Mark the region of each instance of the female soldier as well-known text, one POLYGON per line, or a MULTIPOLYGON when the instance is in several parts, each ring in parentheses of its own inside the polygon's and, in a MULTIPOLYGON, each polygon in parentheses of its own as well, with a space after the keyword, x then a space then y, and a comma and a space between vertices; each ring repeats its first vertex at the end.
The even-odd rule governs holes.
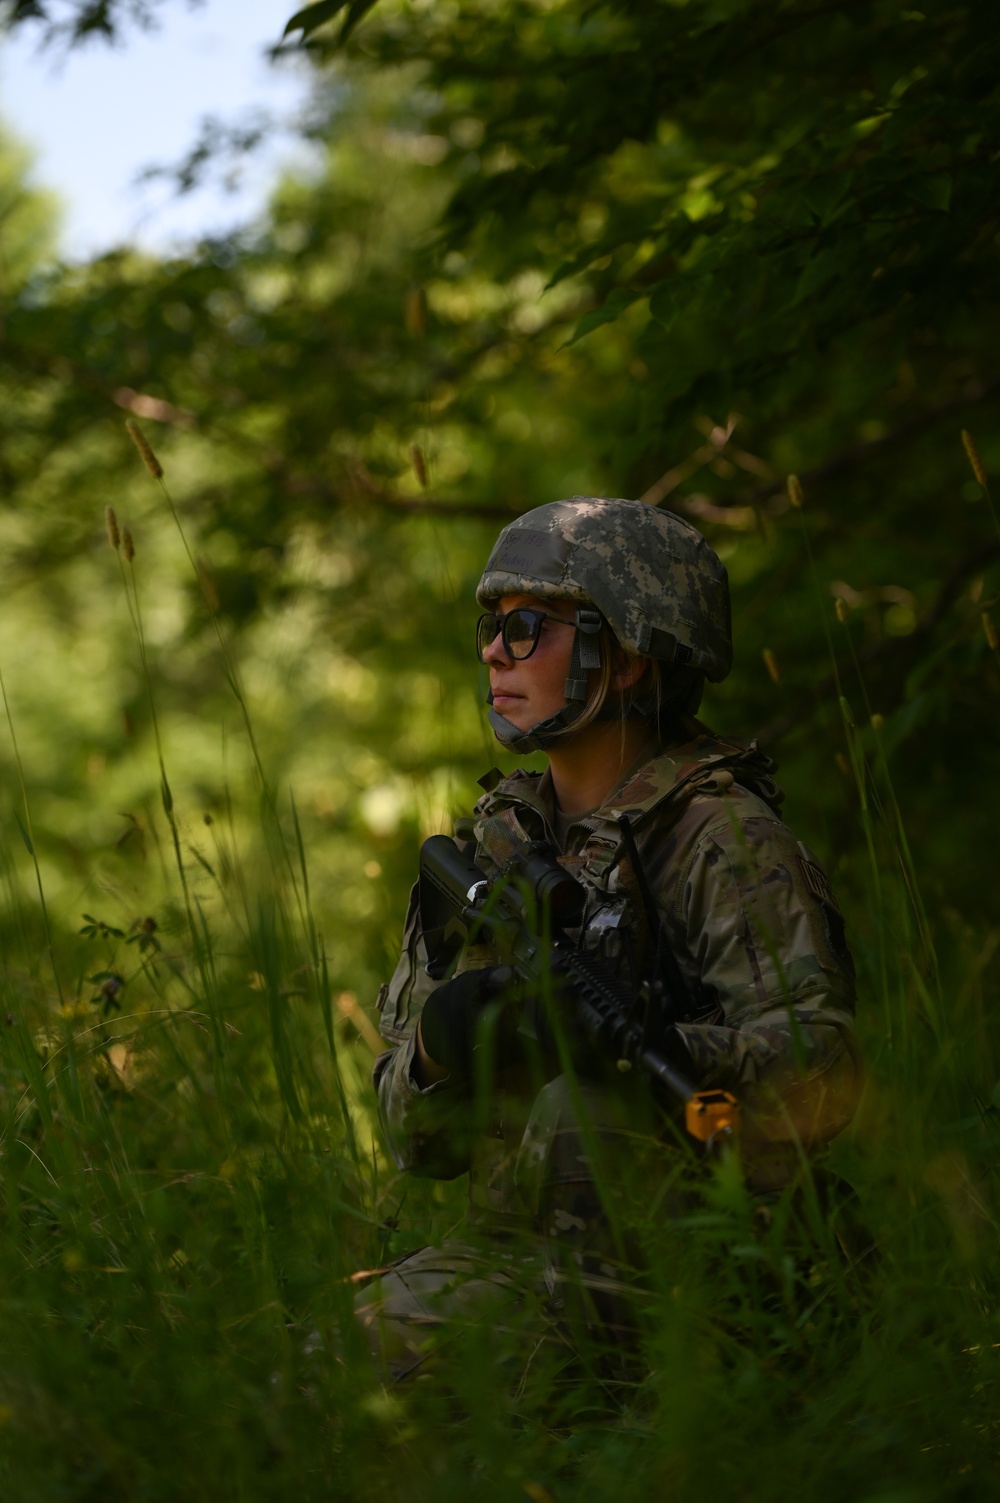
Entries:
MULTIPOLYGON (((503 529, 479 585, 478 655, 490 670, 490 724, 506 749, 547 754, 545 773, 488 774, 471 829, 475 863, 492 879, 528 841, 547 841, 588 894, 577 942, 633 989, 669 974, 669 1011, 660 1030, 659 1046, 698 1086, 731 1089, 741 1102, 743 1171, 751 1190, 774 1191, 791 1182, 806 1150, 821 1146, 849 1122, 856 1094, 853 968, 830 884, 815 859, 780 820, 771 763, 754 744, 719 738, 694 718, 705 679, 720 681, 731 667, 730 613, 726 570, 700 533, 674 515, 635 501, 577 497, 534 509, 503 529)), ((638 1203, 651 1200, 650 1153, 669 1141, 635 1072, 618 1076, 587 1054, 573 1080, 553 1065, 544 1081, 509 1027, 488 1045, 498 1059, 484 1104, 475 1059, 499 1004, 502 959, 483 945, 467 946, 453 980, 430 979, 416 887, 409 903, 401 961, 379 997, 383 1035, 395 1045, 374 1066, 380 1116, 391 1154, 400 1169, 443 1179, 470 1172, 469 1235, 403 1258, 358 1295, 358 1312, 395 1378, 415 1371, 444 1333, 522 1306, 532 1288, 546 1296, 550 1314, 570 1308, 608 1343, 625 1339, 635 1320, 631 1302, 639 1258, 628 1234, 638 1203)))

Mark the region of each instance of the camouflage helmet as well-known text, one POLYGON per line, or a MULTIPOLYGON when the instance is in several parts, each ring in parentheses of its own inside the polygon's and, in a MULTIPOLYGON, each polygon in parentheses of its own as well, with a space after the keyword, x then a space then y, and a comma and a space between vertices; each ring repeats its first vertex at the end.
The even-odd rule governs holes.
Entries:
POLYGON ((506 595, 522 594, 593 604, 605 619, 619 642, 631 653, 699 671, 714 683, 726 677, 732 666, 731 616, 727 572, 712 548, 695 528, 673 514, 640 501, 579 496, 534 508, 506 526, 494 546, 476 593, 483 607, 506 595))

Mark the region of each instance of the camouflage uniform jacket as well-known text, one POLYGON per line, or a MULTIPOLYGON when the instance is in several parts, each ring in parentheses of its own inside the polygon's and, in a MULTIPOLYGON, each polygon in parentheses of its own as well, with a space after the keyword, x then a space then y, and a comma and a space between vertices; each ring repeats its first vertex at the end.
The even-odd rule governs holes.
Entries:
MULTIPOLYGON (((688 719, 691 740, 668 747, 627 777, 600 808, 571 825, 561 860, 589 890, 579 942, 628 979, 652 974, 653 944, 634 873, 624 852, 618 820, 627 814, 650 889, 687 989, 687 1021, 679 1022, 699 1085, 722 1085, 737 1092, 744 1106, 744 1158, 751 1182, 762 1188, 781 1183, 805 1146, 822 1144, 847 1125, 857 1096, 858 1058, 854 1032, 854 973, 840 914, 828 880, 809 850, 796 839, 776 813, 782 794, 769 776, 773 764, 752 744, 725 741, 688 719)), ((391 981, 380 992, 381 1031, 396 1047, 375 1062, 380 1119, 397 1167, 446 1179, 469 1170, 472 1205, 502 1216, 522 1214, 514 1171, 526 1117, 499 1091, 491 1123, 471 1126, 467 1096, 448 1082, 420 1091, 411 1077, 415 1029, 423 1003, 435 983, 428 978, 415 888, 406 919, 403 953, 391 981)), ((553 839, 550 777, 517 770, 491 788, 475 809, 476 863, 490 876, 503 869, 514 846, 528 839, 553 839)), ((459 969, 498 963, 486 946, 465 951, 459 969)))

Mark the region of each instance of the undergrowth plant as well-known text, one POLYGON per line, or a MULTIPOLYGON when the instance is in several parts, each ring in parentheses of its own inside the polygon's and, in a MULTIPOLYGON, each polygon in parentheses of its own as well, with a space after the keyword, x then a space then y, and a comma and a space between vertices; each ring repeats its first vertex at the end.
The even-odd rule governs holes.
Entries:
POLYGON ((210 598, 226 678, 238 701, 259 796, 256 833, 231 815, 206 817, 175 806, 134 565, 134 542, 109 516, 146 689, 171 863, 151 868, 146 911, 88 913, 78 934, 50 925, 30 823, 30 772, 24 773, 24 836, 39 888, 23 889, 12 849, 3 850, 6 953, 0 979, 0 1486, 4 1499, 110 1500, 310 1498, 564 1500, 743 1498, 875 1502, 992 1498, 996 1483, 998 1368, 995 1181, 1000 1105, 990 987, 1000 937, 927 910, 878 715, 852 709, 842 689, 835 752, 847 758, 857 790, 849 849, 836 874, 855 951, 868 1078, 855 1126, 831 1148, 826 1181, 764 1205, 747 1195, 735 1163, 672 1165, 629 1204, 650 1266, 641 1358, 611 1384, 601 1354, 542 1339, 544 1310, 453 1335, 423 1380, 387 1388, 352 1313, 365 1272, 452 1231, 462 1215, 462 1186, 400 1178, 384 1157, 375 1125, 368 1069, 378 1043, 369 1017, 338 983, 351 961, 330 955, 311 891, 309 819, 268 780, 240 674, 210 598))

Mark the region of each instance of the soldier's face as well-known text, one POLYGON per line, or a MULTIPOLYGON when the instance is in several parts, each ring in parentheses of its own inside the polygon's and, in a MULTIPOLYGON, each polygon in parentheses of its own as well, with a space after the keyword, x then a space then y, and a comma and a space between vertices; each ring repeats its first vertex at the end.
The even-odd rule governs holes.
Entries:
POLYGON ((494 609, 501 615, 521 607, 539 609, 560 620, 545 620, 542 624, 538 642, 531 656, 517 661, 507 655, 499 634, 483 652, 483 660, 488 664, 494 708, 520 730, 527 730, 564 707, 567 703, 564 688, 568 674, 574 636, 573 621, 576 607, 571 602, 545 600, 526 594, 503 596, 494 609))

